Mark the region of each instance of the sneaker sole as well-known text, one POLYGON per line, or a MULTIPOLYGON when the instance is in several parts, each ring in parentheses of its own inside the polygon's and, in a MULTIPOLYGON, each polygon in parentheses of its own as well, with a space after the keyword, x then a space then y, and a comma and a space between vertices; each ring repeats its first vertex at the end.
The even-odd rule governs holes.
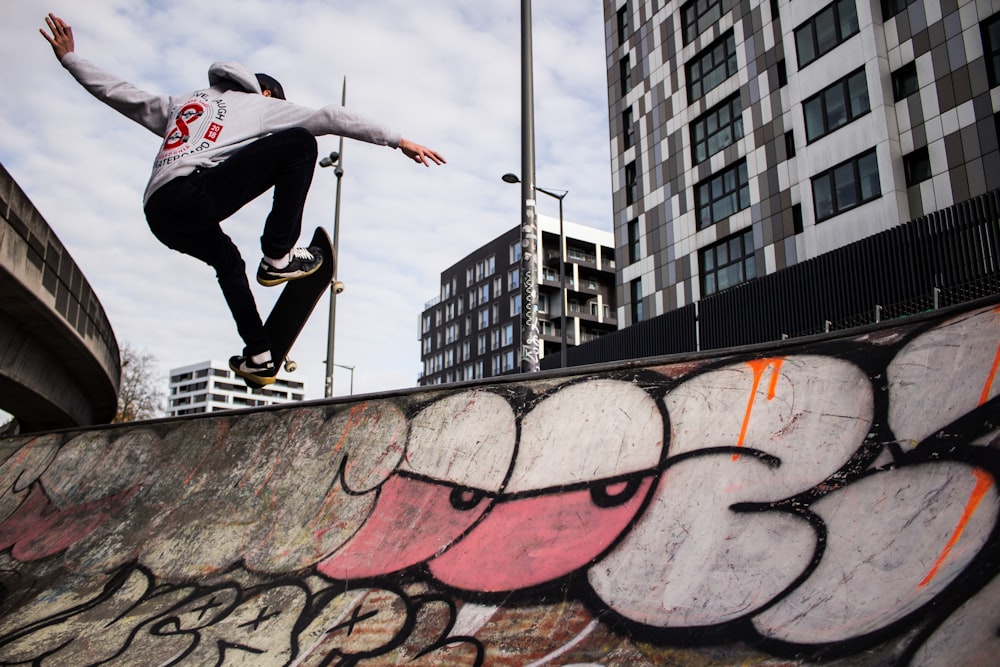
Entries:
POLYGON ((273 279, 263 278, 258 274, 256 279, 259 284, 263 286, 270 287, 285 283, 291 281, 301 279, 309 276, 316 272, 323 264, 322 258, 321 260, 314 268, 309 271, 292 276, 285 276, 273 279))
POLYGON ((249 382, 253 383, 260 386, 270 385, 276 383, 276 377, 272 376, 261 376, 246 372, 230 365, 230 369, 238 376, 249 382))

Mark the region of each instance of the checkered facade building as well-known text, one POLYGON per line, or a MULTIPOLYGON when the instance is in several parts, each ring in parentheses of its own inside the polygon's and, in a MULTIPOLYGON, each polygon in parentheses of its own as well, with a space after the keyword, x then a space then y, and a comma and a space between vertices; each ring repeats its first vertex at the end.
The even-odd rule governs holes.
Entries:
POLYGON ((997 116, 1000 105, 1000 0, 605 0, 605 14, 620 327, 665 313, 754 277, 769 274, 910 220, 1000 187, 997 116))

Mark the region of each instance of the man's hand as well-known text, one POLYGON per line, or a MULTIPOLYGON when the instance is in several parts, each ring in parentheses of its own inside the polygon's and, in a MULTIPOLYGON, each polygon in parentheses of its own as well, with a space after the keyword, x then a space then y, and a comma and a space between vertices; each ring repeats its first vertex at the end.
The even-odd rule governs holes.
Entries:
POLYGON ((406 139, 401 138, 399 144, 400 150, 410 159, 425 166, 430 166, 430 162, 440 165, 446 163, 445 159, 439 153, 424 146, 415 143, 406 139))
POLYGON ((75 46, 71 27, 62 20, 51 13, 44 19, 53 36, 51 36, 43 29, 38 30, 42 35, 51 45, 56 57, 60 60, 68 53, 74 51, 75 46))

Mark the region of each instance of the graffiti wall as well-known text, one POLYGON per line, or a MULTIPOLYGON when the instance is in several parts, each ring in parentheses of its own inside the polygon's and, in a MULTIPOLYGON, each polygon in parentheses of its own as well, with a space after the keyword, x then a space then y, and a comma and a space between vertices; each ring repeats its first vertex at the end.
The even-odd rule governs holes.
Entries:
POLYGON ((690 357, 652 364, 337 402, 0 439, 0 665, 781 665, 986 665, 1000 649, 1000 540, 998 534, 1000 307, 989 306, 841 337, 712 357, 690 357))

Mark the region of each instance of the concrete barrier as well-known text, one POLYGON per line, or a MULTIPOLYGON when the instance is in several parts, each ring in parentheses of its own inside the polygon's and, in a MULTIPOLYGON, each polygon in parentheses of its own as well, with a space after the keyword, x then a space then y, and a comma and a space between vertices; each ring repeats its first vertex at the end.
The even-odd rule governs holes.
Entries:
POLYGON ((1000 541, 998 537, 1000 306, 982 303, 967 310, 914 318, 845 335, 709 355, 685 357, 296 406, 0 439, 0 585, 0 664, 223 665, 787 665, 834 661, 839 665, 992 665, 1000 642, 1000 541))
POLYGON ((92 288, 75 262, 49 225, 4 167, 0 163, 0 408, 16 417, 21 432, 45 431, 60 428, 108 423, 115 417, 120 377, 120 361, 118 344, 105 312, 92 288))

